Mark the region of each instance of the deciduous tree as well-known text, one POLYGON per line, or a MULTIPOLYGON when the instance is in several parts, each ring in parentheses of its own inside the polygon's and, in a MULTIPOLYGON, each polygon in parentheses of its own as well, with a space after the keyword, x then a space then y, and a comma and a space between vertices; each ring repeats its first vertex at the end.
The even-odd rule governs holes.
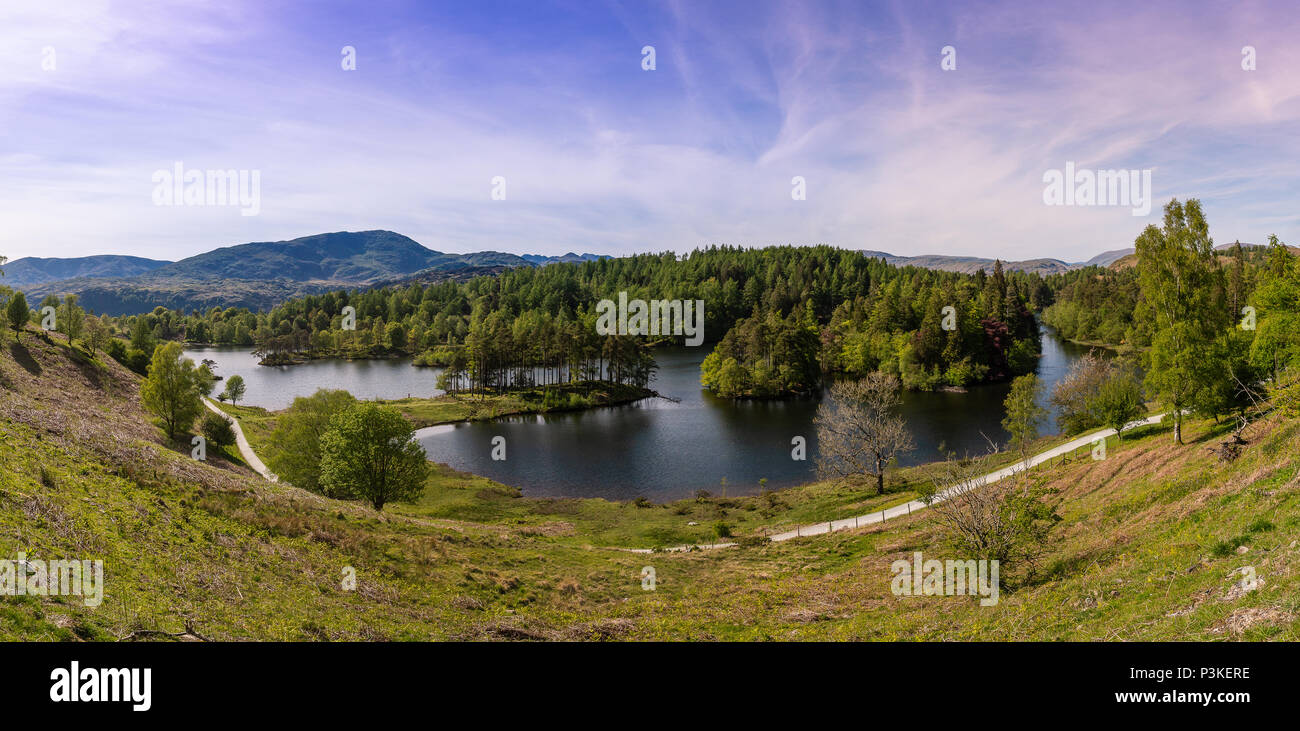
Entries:
POLYGON ((904 420, 894 413, 899 403, 900 381, 895 375, 875 372, 862 379, 851 381, 837 381, 831 386, 829 398, 823 401, 814 420, 819 441, 818 474, 824 479, 847 478, 857 475, 868 475, 875 478, 877 494, 883 494, 886 469, 895 458, 913 449, 913 442, 904 420))
POLYGON ((141 398, 145 407, 161 420, 164 429, 170 438, 175 439, 178 434, 189 428, 203 408, 199 394, 198 374, 192 360, 182 357, 182 346, 178 343, 168 343, 155 349, 147 377, 141 386, 141 398))
POLYGON ((388 502, 413 500, 422 495, 429 468, 424 451, 414 439, 414 429, 408 421, 395 411, 370 402, 355 405, 334 416, 321 440, 322 459, 320 480, 327 494, 335 497, 365 500, 379 512, 388 502))

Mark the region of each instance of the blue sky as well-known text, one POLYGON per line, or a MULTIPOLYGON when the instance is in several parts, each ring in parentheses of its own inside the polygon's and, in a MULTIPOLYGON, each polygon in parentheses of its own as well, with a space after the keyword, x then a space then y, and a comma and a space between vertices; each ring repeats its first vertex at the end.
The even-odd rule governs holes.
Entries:
POLYGON ((392 229, 441 251, 499 250, 520 253, 683 251, 706 245, 828 244, 894 252, 1079 260, 1129 245, 1169 198, 1201 197, 1217 241, 1263 241, 1270 232, 1300 244, 1300 8, 1289 2, 1030 3, 1026 2, 339 2, 13 1, 0 8, 0 253, 12 258, 117 253, 175 259, 220 246, 339 230, 392 229), (1134 217, 1127 207, 1044 206, 1043 173, 1069 162, 1093 169, 1151 169, 1156 205, 1149 217, 1134 217), (152 175, 180 161, 189 169, 260 170, 262 202, 257 216, 242 216, 236 207, 154 206, 152 175), (357 70, 341 69, 342 47, 356 48, 357 70), (807 200, 791 200, 793 176, 806 179, 807 200), (956 70, 939 67, 944 46, 956 48, 956 70), (491 179, 506 179, 506 200, 491 200, 491 179), (1242 70, 1242 47, 1255 48, 1257 69, 1242 70), (645 45, 655 46, 656 70, 641 69, 645 45))

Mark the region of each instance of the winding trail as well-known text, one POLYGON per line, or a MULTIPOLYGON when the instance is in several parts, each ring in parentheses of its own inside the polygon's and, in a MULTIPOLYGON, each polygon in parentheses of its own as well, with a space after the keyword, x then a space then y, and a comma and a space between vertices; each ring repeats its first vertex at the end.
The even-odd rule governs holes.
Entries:
POLYGON ((264 478, 271 482, 278 482, 278 477, 270 471, 253 450, 245 436, 238 420, 223 411, 207 397, 202 398, 206 407, 213 412, 226 419, 232 426, 236 439, 236 443, 243 459, 248 465, 264 478))
MULTIPOLYGON (((915 500, 878 511, 848 518, 801 526, 789 531, 769 536, 769 541, 782 542, 796 538, 828 534, 840 530, 857 528, 886 522, 890 519, 905 517, 929 507, 926 502, 915 500)), ((977 478, 966 489, 975 489, 998 481, 1116 434, 1116 429, 1108 428, 1083 435, 1050 449, 977 478)), ((227 419, 232 424, 239 450, 244 461, 268 481, 278 482, 278 477, 269 471, 248 442, 237 419, 226 413, 204 396, 203 400, 208 409, 227 419)), ((721 542, 710 544, 692 544, 656 549, 618 547, 613 550, 643 554, 726 548, 738 546, 737 542, 721 542)), ((1159 423, 1166 414, 1161 413, 1125 425, 1125 430, 1159 423)), ((936 494, 930 505, 960 493, 963 488, 952 488, 936 494)))
MULTIPOLYGON (((835 531, 862 527, 886 522, 890 519, 905 517, 929 507, 918 499, 868 514, 831 521, 797 527, 793 530, 768 536, 772 542, 788 541, 795 538, 827 534, 835 531)), ((1084 435, 975 479, 969 489, 973 489, 996 482, 1049 460, 1069 453, 1117 433, 1115 429, 1109 428, 1084 435)), ((739 544, 733 542, 711 544, 683 545, 660 550, 673 552, 733 547, 739 544)), ((1125 426, 1125 430, 1158 423, 1166 414, 1158 414, 1143 419, 1134 421, 1125 426)), ((960 488, 952 488, 936 495, 931 504, 941 501, 961 492, 960 488)), ((626 549, 638 553, 652 553, 655 549, 626 549)))

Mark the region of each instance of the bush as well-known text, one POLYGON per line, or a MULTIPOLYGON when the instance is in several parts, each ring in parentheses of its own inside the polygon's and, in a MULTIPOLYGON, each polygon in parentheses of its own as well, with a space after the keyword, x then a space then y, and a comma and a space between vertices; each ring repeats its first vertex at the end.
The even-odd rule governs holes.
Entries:
POLYGON ((724 521, 719 521, 713 524, 713 530, 718 538, 728 538, 732 537, 732 527, 724 521))
POLYGON ((141 350, 133 348, 128 348, 125 352, 125 356, 121 363, 131 370, 142 376, 147 375, 150 363, 152 359, 151 354, 147 354, 141 350))
POLYGON ((1275 529, 1275 525, 1266 519, 1260 518, 1253 522, 1247 529, 1249 533, 1257 533, 1271 531, 1275 529))
POLYGON ((221 446, 228 446, 236 443, 236 436, 230 421, 226 418, 210 411, 204 418, 201 425, 201 430, 203 435, 209 443, 221 446))

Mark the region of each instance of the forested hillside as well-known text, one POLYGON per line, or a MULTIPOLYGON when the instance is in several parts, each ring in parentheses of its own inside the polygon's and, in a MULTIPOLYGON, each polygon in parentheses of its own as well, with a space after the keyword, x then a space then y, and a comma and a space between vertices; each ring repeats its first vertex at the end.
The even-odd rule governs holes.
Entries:
POLYGON ((704 367, 703 382, 722 396, 776 395, 813 389, 824 372, 863 373, 878 369, 898 373, 909 388, 934 388, 1003 379, 1032 369, 1038 346, 1034 311, 1052 296, 1037 276, 1017 272, 967 275, 909 267, 900 269, 862 254, 829 247, 779 247, 760 249, 713 247, 680 258, 670 253, 507 270, 493 277, 327 293, 293 299, 260 314, 241 307, 187 313, 164 309, 115 321, 119 332, 142 331, 156 339, 257 346, 272 363, 324 357, 370 358, 413 353, 420 365, 448 365, 455 372, 446 385, 485 385, 528 377, 535 369, 557 369, 562 379, 582 379, 591 367, 647 374, 646 346, 653 341, 683 343, 683 335, 606 338, 595 333, 596 303, 626 293, 629 299, 704 301, 704 340, 721 343, 704 367))
MULTIPOLYGON (((1058 330, 1062 336, 1081 342, 1140 348, 1150 345, 1150 329, 1134 316, 1141 303, 1136 256, 1131 254, 1110 267, 1093 266, 1047 277, 1045 282, 1055 294, 1054 303, 1042 313, 1043 322, 1058 330)), ((1272 255, 1269 247, 1243 245, 1238 242, 1213 251, 1214 259, 1222 270, 1222 281, 1215 279, 1213 301, 1235 317, 1242 317, 1242 308, 1248 304, 1261 268, 1266 266, 1272 255)), ((1296 249, 1287 247, 1294 254, 1296 249)))

